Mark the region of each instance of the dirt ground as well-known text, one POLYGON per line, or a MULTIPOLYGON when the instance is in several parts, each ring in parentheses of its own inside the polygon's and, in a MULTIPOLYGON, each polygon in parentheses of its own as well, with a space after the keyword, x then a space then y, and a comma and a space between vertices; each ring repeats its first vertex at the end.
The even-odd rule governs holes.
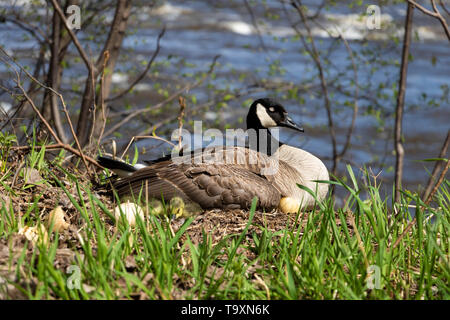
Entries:
MULTIPOLYGON (((56 175, 75 199, 80 202, 79 194, 74 182, 69 181, 60 168, 54 167, 40 172, 34 169, 28 169, 19 153, 16 160, 8 166, 7 172, 12 173, 2 182, 6 185, 0 185, 0 202, 4 203, 6 208, 12 208, 15 219, 19 219, 25 216, 25 226, 30 219, 34 225, 38 220, 44 225, 48 220, 49 213, 56 207, 60 205, 65 215, 65 219, 69 226, 67 230, 62 231, 59 235, 59 242, 54 262, 55 268, 65 271, 77 258, 75 251, 82 256, 82 249, 79 238, 86 224, 67 195, 50 174, 45 177, 45 172, 49 171, 56 175), (36 203, 35 210, 28 211, 36 203)), ((15 283, 20 286, 34 288, 37 283, 36 279, 28 277, 19 265, 22 258, 29 262, 35 251, 31 242, 23 235, 15 233, 6 238, 5 236, 0 237, 0 280, 4 282, 5 278, 9 283, 0 283, 8 286, 9 299, 16 299, 27 297, 11 283, 15 283), (17 272, 23 272, 22 276, 18 277, 17 272)), ((216 209, 207 211, 200 215, 196 216, 181 238, 180 245, 184 242, 188 236, 193 243, 198 245, 203 239, 203 232, 209 235, 213 246, 230 234, 240 234, 246 227, 249 217, 249 211, 243 210, 233 210, 225 211, 216 209)), ((251 225, 247 233, 247 239, 251 241, 252 232, 260 233, 264 227, 273 232, 285 229, 287 226, 295 226, 295 215, 287 215, 276 211, 267 213, 256 212, 251 225)), ((111 198, 103 187, 95 184, 91 185, 91 181, 87 175, 70 166, 64 169, 76 176, 81 186, 91 186, 94 195, 99 199, 112 211, 115 206, 111 198)), ((109 232, 114 233, 115 226, 112 220, 97 207, 103 222, 109 232)), ((184 224, 184 218, 170 220, 171 228, 175 232, 184 224)), ((80 193, 89 213, 91 204, 87 193, 81 189, 80 193)), ((134 262, 131 258, 128 264, 133 267, 134 262)), ((299 220, 306 221, 306 213, 299 220)), ((241 254, 253 254, 249 251, 241 254)), ((50 235, 51 240, 55 235, 50 235)))

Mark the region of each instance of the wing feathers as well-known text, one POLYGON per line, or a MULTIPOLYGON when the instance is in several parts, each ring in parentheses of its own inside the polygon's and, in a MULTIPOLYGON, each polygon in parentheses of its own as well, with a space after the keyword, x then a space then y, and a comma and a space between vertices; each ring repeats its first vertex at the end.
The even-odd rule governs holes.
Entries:
POLYGON ((281 197, 279 191, 269 182, 273 177, 261 175, 261 169, 271 164, 269 157, 259 157, 256 152, 245 148, 232 147, 230 148, 214 148, 214 154, 215 162, 207 163, 200 161, 198 157, 203 157, 203 154, 190 156, 191 163, 175 163, 171 160, 159 162, 137 171, 130 176, 115 182, 114 187, 121 196, 131 193, 138 195, 141 189, 145 187, 145 181, 147 181, 148 190, 143 190, 144 195, 146 191, 151 198, 163 198, 167 200, 175 196, 198 203, 203 209, 214 208, 248 208, 255 196, 259 198, 259 207, 268 209, 278 206, 281 197), (221 158, 225 161, 216 161, 221 158))

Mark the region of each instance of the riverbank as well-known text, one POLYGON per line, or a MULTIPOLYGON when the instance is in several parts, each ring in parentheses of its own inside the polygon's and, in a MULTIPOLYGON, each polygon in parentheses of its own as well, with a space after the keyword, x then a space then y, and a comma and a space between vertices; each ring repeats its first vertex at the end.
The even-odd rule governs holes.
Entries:
POLYGON ((311 211, 287 216, 277 211, 266 213, 252 210, 210 211, 188 219, 176 219, 170 215, 156 216, 149 210, 135 227, 115 222, 114 202, 97 182, 104 181, 103 172, 97 171, 97 178, 89 179, 80 161, 79 167, 62 160, 67 155, 62 152, 56 157, 44 149, 32 148, 26 152, 12 152, 2 158, 0 180, 0 299, 448 299, 450 295, 448 284, 449 268, 449 180, 444 180, 434 197, 432 206, 423 203, 417 194, 404 189, 402 203, 393 215, 386 199, 379 195, 377 182, 366 172, 367 184, 356 181, 353 170, 348 166, 347 183, 336 181, 336 188, 343 188, 346 194, 345 205, 341 207, 334 205, 331 197, 311 211), (58 232, 53 231, 56 223, 48 223, 54 209, 59 208, 63 222, 58 232), (414 204, 420 204, 415 221, 411 221, 410 208, 414 204), (363 191, 369 195, 365 200, 360 197, 363 191))

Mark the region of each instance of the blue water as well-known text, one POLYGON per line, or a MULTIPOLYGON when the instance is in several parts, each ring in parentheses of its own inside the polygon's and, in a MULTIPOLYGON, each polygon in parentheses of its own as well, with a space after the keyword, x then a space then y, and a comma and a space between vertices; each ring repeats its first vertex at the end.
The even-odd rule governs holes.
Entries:
MULTIPOLYGON (((302 54, 302 42, 292 40, 294 33, 279 1, 266 1, 272 13, 280 15, 278 21, 264 18, 261 5, 253 9, 260 24, 260 38, 253 28, 251 18, 242 1, 170 1, 156 11, 145 7, 136 11, 131 24, 132 33, 124 41, 124 52, 129 55, 119 61, 116 71, 142 70, 142 62, 150 57, 155 47, 155 39, 164 24, 167 29, 161 43, 161 51, 155 62, 164 63, 171 56, 172 65, 159 67, 166 78, 161 81, 169 87, 175 83, 185 84, 191 80, 181 77, 181 74, 207 70, 214 56, 220 54, 214 80, 207 80, 204 85, 193 90, 200 104, 214 97, 205 84, 212 83, 218 88, 242 91, 243 95, 228 102, 228 106, 222 109, 210 108, 209 117, 218 119, 218 124, 209 120, 205 126, 222 128, 225 123, 233 127, 246 127, 238 118, 244 119, 247 109, 241 104, 249 99, 275 95, 274 90, 255 90, 252 86, 263 78, 282 84, 308 85, 312 86, 298 93, 304 98, 304 104, 277 95, 295 120, 305 127, 304 136, 283 131, 281 137, 283 141, 305 149, 320 157, 331 168, 331 144, 326 115, 313 62, 308 56, 302 54), (277 60, 285 71, 283 74, 268 75, 268 64, 277 60), (188 67, 176 62, 181 59, 193 65, 188 67), (237 80, 242 72, 248 75, 242 82, 237 80)), ((401 46, 388 39, 388 35, 401 30, 405 12, 404 3, 393 6, 380 8, 398 25, 397 30, 375 30, 366 44, 357 39, 366 31, 358 22, 352 28, 351 14, 360 13, 361 7, 338 6, 323 12, 338 19, 340 26, 351 26, 344 30, 349 39, 349 45, 356 54, 368 49, 380 52, 380 57, 373 62, 358 59, 358 78, 360 86, 385 84, 390 98, 383 100, 374 95, 375 91, 361 88, 358 103, 360 110, 351 146, 345 160, 356 168, 370 165, 376 173, 382 169, 381 177, 389 192, 393 174, 392 167, 394 163, 392 132, 395 102, 391 88, 392 83, 397 83, 399 74, 398 66, 385 66, 371 75, 368 71, 382 59, 400 62, 401 46), (373 116, 365 115, 365 111, 370 104, 386 118, 385 130, 377 130, 377 121, 373 116)), ((442 86, 450 86, 450 46, 438 23, 416 11, 414 18, 415 30, 423 38, 413 42, 411 53, 414 58, 409 64, 404 123, 404 133, 406 154, 404 183, 413 189, 427 182, 426 168, 431 171, 432 164, 416 161, 436 157, 449 128, 450 112, 448 97, 439 107, 428 107, 422 99, 423 95, 439 99, 442 95, 442 86), (431 63, 434 56, 437 64, 431 63)), ((315 42, 321 52, 336 44, 336 48, 329 58, 332 68, 327 68, 327 80, 339 73, 338 84, 353 93, 350 82, 354 77, 346 47, 315 29, 315 42)), ((24 33, 9 23, 0 24, 0 45, 19 55, 22 63, 31 64, 39 46, 32 40, 24 40, 24 33)), ((110 105, 116 110, 121 110, 125 102, 138 109, 159 102, 162 98, 155 98, 153 87, 156 78, 148 77, 142 83, 150 85, 135 100, 132 95, 124 101, 116 101, 110 105)), ((351 106, 334 116, 339 151, 342 147, 351 117, 351 106)), ((145 139, 136 145, 150 150, 144 157, 156 157, 168 149, 158 141, 145 139)), ((125 136, 136 134, 148 125, 140 117, 119 130, 125 136)), ((86 73, 82 63, 74 63, 66 72, 82 83, 86 73)), ((330 87, 332 109, 347 100, 353 103, 352 97, 347 98, 330 87)), ((190 113, 188 104, 189 121, 205 119, 205 112, 190 113)), ((164 128, 177 128, 175 119, 172 124, 161 127, 162 133, 164 128)), ((126 81, 115 83, 115 88, 126 87, 126 81)), ((7 67, 0 62, 0 74, 7 72, 7 67)), ((151 124, 161 118, 147 116, 151 124)), ((312 10, 316 1, 305 1, 312 10)), ((89 33, 82 30, 79 34, 81 39, 89 33)), ((126 143, 128 139, 123 137, 118 142, 126 143)), ((68 92, 71 84, 65 83, 65 88, 68 92)), ((8 100, 3 94, 0 100, 8 100)), ((168 92, 176 90, 172 86, 168 92)), ((344 162, 339 170, 344 170, 344 162)))

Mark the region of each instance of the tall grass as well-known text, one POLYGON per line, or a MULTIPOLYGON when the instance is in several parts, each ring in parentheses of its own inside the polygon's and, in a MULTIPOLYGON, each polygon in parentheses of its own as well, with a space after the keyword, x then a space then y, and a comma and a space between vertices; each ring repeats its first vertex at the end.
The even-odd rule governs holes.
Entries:
MULTIPOLYGON (((173 299, 449 299, 449 220, 450 216, 449 195, 449 181, 445 180, 436 194, 433 206, 423 204, 418 194, 403 190, 400 206, 380 197, 379 187, 368 179, 368 184, 362 186, 348 166, 349 185, 340 180, 326 182, 345 189, 348 196, 342 208, 337 208, 330 196, 309 213, 298 212, 291 224, 276 233, 263 225, 256 225, 253 218, 256 214, 256 199, 249 212, 247 225, 240 233, 227 235, 217 243, 213 243, 209 232, 203 232, 202 242, 194 243, 186 231, 194 218, 188 219, 176 232, 172 230, 169 219, 149 215, 144 220, 138 219, 136 228, 121 223, 113 228, 114 216, 109 206, 101 201, 89 185, 80 183, 75 175, 63 171, 65 182, 45 165, 41 163, 39 169, 50 185, 57 186, 66 193, 79 216, 78 237, 73 239, 72 249, 76 256, 69 269, 59 268, 55 265, 59 248, 59 235, 52 235, 49 246, 39 242, 32 250, 24 246, 18 254, 10 245, 11 255, 19 256, 14 264, 10 262, 0 266, 1 276, 29 299, 105 299, 128 298, 173 299), (416 220, 410 231, 405 233, 406 226, 411 222, 411 205, 416 208, 416 220), (74 186, 78 194, 71 194, 67 185, 74 186), (253 224, 260 232, 249 231, 253 224)), ((7 244, 23 225, 40 225, 39 196, 29 204, 21 217, 2 201, 0 211, 0 240, 7 244)), ((0 179, 5 193, 15 193, 6 183, 11 175, 6 172, 0 179)), ((38 164, 41 158, 35 155, 34 165, 38 164)))

